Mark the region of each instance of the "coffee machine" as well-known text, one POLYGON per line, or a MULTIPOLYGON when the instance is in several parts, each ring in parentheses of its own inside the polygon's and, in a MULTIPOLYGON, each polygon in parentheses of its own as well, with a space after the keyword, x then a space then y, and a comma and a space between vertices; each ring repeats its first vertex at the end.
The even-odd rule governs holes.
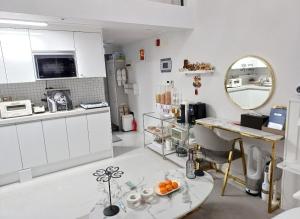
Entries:
POLYGON ((194 125, 197 119, 206 118, 206 104, 204 103, 199 102, 194 104, 189 104, 188 109, 188 123, 194 125))

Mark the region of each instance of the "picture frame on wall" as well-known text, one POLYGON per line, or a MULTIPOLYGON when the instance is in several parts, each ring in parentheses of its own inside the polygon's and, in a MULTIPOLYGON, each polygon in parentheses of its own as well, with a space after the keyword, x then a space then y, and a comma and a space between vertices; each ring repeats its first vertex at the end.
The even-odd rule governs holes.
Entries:
POLYGON ((48 107, 50 112, 60 111, 64 111, 73 109, 73 104, 71 98, 71 93, 69 89, 51 89, 47 90, 47 97, 48 107))

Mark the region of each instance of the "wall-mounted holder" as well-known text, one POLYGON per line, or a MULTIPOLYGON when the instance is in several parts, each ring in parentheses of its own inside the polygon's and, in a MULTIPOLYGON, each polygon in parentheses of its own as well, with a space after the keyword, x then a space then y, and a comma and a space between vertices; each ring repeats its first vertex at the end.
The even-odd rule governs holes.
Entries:
POLYGON ((116 167, 110 166, 105 169, 102 169, 96 170, 96 172, 92 175, 97 177, 96 180, 98 182, 108 182, 109 194, 110 205, 109 206, 105 208, 103 212, 105 216, 113 216, 119 213, 119 207, 115 205, 112 205, 111 198, 111 191, 110 182, 111 178, 120 178, 124 173, 123 171, 119 171, 119 167, 116 167))

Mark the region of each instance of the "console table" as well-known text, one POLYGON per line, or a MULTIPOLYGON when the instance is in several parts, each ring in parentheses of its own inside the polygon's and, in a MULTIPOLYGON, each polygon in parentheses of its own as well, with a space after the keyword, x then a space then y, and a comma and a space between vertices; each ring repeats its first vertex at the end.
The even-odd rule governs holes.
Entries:
MULTIPOLYGON (((276 144, 283 139, 284 139, 284 136, 274 134, 255 129, 241 126, 233 123, 233 122, 223 119, 208 117, 210 118, 207 118, 196 120, 196 124, 201 125, 207 128, 213 129, 216 128, 235 133, 239 134, 242 137, 247 137, 269 142, 272 148, 271 159, 272 164, 276 163, 275 162, 276 158, 276 144)), ((271 213, 277 209, 278 209, 280 205, 280 200, 278 204, 278 205, 273 206, 272 203, 273 186, 274 170, 274 165, 273 164, 271 170, 270 175, 270 187, 268 203, 268 212, 271 213)))

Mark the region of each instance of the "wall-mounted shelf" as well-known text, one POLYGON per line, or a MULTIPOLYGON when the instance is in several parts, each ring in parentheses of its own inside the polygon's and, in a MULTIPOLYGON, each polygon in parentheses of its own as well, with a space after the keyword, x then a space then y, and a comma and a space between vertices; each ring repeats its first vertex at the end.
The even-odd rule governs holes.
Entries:
POLYGON ((187 76, 198 76, 204 74, 210 74, 214 73, 214 70, 199 70, 195 71, 181 71, 181 73, 185 74, 187 76))

